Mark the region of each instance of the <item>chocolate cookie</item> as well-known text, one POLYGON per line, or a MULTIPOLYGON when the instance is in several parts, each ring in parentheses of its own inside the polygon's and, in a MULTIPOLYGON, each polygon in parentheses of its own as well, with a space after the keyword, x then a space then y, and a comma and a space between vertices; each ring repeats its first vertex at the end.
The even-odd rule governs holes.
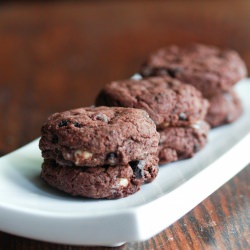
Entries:
POLYGON ((41 131, 42 135, 40 141, 39 146, 42 151, 42 156, 46 159, 52 159, 61 165, 92 166, 127 164, 132 161, 143 160, 152 155, 157 153, 159 138, 154 122, 149 117, 145 111, 137 109, 115 107, 111 108, 107 107, 91 107, 87 108, 81 108, 51 115, 43 126, 41 131))
POLYGON ((210 97, 218 94, 223 91, 227 91, 236 83, 247 75, 247 71, 246 66, 238 53, 232 50, 222 50, 216 47, 197 44, 193 44, 185 47, 171 46, 159 50, 151 54, 142 66, 141 73, 144 77, 155 76, 163 76, 167 75, 169 76, 190 84, 194 86, 201 91, 204 97, 210 97))
POLYGON ((111 106, 119 106, 143 109, 146 110, 149 115, 154 121, 158 127, 173 126, 188 126, 196 122, 196 121, 204 119, 208 106, 208 102, 202 97, 201 93, 192 86, 166 76, 167 77, 155 77, 139 80, 130 79, 121 81, 115 81, 107 84, 99 94, 96 100, 96 105, 98 106, 102 105, 111 106))
POLYGON ((110 166, 110 165, 94 167, 71 167, 57 164, 54 160, 45 160, 42 167, 41 177, 51 186, 74 196, 80 196, 92 198, 104 198, 113 199, 125 197, 138 191, 143 183, 151 182, 156 176, 158 172, 158 159, 156 157, 146 161, 135 161, 125 165, 110 166))
POLYGON ((160 163, 166 163, 192 157, 195 153, 204 147, 207 142, 207 137, 210 127, 205 121, 199 121, 194 124, 188 127, 167 127, 158 131, 160 133, 159 154, 159 159, 160 163))
POLYGON ((230 123, 234 122, 237 118, 239 118, 243 111, 242 105, 240 100, 236 93, 232 90, 230 90, 230 91, 219 94, 209 99, 210 105, 207 115, 205 119, 209 123, 211 127, 217 127, 221 125, 230 123))

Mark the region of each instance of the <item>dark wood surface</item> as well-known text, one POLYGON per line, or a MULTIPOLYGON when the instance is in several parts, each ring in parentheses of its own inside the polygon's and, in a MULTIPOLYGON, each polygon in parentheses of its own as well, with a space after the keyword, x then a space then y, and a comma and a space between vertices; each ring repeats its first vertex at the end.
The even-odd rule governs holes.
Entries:
MULTIPOLYGON (((200 42, 236 49, 244 59, 250 70, 250 1, 207 1, 88 1, 41 3, 5 3, 0 5, 0 155, 2 156, 39 137, 41 125, 48 115, 54 112, 93 104, 96 95, 103 85, 112 80, 128 78, 136 71, 148 53, 159 47, 174 43, 181 44, 200 42)), ((244 170, 173 225, 148 241, 128 243, 116 249, 250 249, 250 165, 244 170)), ((0 232, 0 249, 93 249, 89 247, 66 246, 27 239, 0 232)), ((95 249, 109 249, 100 247, 95 249)))

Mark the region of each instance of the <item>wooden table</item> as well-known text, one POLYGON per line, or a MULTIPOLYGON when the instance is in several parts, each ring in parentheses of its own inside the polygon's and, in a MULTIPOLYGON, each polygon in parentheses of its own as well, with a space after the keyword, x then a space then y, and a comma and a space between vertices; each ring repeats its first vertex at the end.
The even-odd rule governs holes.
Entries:
MULTIPOLYGON (((128 78, 137 70, 148 53, 159 47, 173 43, 184 44, 191 42, 201 42, 236 49, 242 55, 250 70, 250 5, 248 1, 206 1, 77 1, 45 3, 6 3, 0 5, 0 112, 1 116, 0 129, 0 156, 16 149, 39 136, 41 125, 48 115, 54 112, 93 104, 96 95, 103 85, 111 80, 128 78)), ((116 249, 250 249, 250 165, 244 170, 186 215, 164 231, 147 241, 128 243, 116 249)), ((0 249, 61 249, 89 249, 89 247, 66 246, 27 239, 1 232, 0 237, 0 249)), ((95 249, 109 249, 100 247, 95 249)))

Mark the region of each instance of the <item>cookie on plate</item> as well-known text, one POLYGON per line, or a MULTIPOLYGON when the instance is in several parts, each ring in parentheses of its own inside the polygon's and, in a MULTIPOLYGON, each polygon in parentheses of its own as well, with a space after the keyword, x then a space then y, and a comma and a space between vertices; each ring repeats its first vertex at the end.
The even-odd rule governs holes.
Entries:
POLYGON ((160 49, 149 56, 142 66, 140 72, 144 77, 157 76, 163 76, 167 75, 194 86, 202 92, 203 96, 208 98, 224 91, 227 91, 240 80, 247 76, 247 70, 245 64, 236 51, 230 50, 223 50, 216 47, 199 44, 193 44, 181 47, 175 45, 160 49))
POLYGON ((243 111, 243 108, 240 100, 238 96, 234 90, 229 90, 228 92, 224 92, 220 94, 214 96, 209 99, 210 105, 207 115, 205 119, 210 125, 212 127, 217 127, 221 125, 231 123, 238 119, 241 115, 243 111))
POLYGON ((118 81, 114 81, 104 86, 104 87, 100 92, 96 99, 96 105, 117 106, 137 108, 146 110, 150 117, 156 123, 157 127, 174 126, 187 126, 194 123, 199 120, 203 120, 207 112, 208 105, 208 101, 203 98, 200 92, 190 85, 185 84, 166 75, 165 77, 154 77, 138 80, 130 79, 118 81))
POLYGON ((51 115, 41 129, 41 138, 39 144, 44 160, 41 176, 47 182, 51 185, 57 188, 73 195, 80 195, 85 197, 100 198, 118 198, 127 196, 137 191, 143 183, 151 182, 157 176, 158 170, 158 151, 159 135, 157 131, 154 122, 150 119, 148 114, 143 110, 119 107, 90 107, 71 110, 51 115))
POLYGON ((202 97, 201 93, 191 85, 185 84, 175 79, 166 76, 164 77, 153 77, 140 80, 131 79, 120 81, 115 81, 108 84, 101 90, 96 100, 96 105, 119 106, 145 109, 156 124, 157 130, 160 134, 160 138, 159 153, 160 163, 165 163, 191 157, 205 145, 207 141, 207 135, 209 130, 209 126, 204 120, 207 113, 208 105, 208 101, 202 97), (198 124, 203 124, 200 129, 195 129, 198 124))

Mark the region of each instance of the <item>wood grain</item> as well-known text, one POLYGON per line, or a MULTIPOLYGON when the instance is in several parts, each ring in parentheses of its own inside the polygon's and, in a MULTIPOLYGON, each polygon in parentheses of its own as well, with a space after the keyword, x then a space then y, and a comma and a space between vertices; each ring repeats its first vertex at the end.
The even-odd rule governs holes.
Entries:
MULTIPOLYGON (((41 125, 48 115, 55 112, 77 107, 91 105, 102 86, 109 81, 127 78, 137 71, 147 54, 155 49, 172 43, 181 44, 200 42, 236 49, 241 55, 250 70, 250 5, 248 1, 204 1, 95 1, 56 1, 52 3, 7 3, 0 5, 0 112, 2 119, 0 123, 0 156, 14 150, 39 136, 41 125)), ((247 168, 181 219, 156 236, 144 242, 128 243, 116 249, 250 249, 250 185, 249 181, 250 167, 247 168)), ((0 232, 0 249, 93 249, 89 247, 66 246, 27 239, 0 232)), ((111 249, 97 247, 96 249, 111 249)))

